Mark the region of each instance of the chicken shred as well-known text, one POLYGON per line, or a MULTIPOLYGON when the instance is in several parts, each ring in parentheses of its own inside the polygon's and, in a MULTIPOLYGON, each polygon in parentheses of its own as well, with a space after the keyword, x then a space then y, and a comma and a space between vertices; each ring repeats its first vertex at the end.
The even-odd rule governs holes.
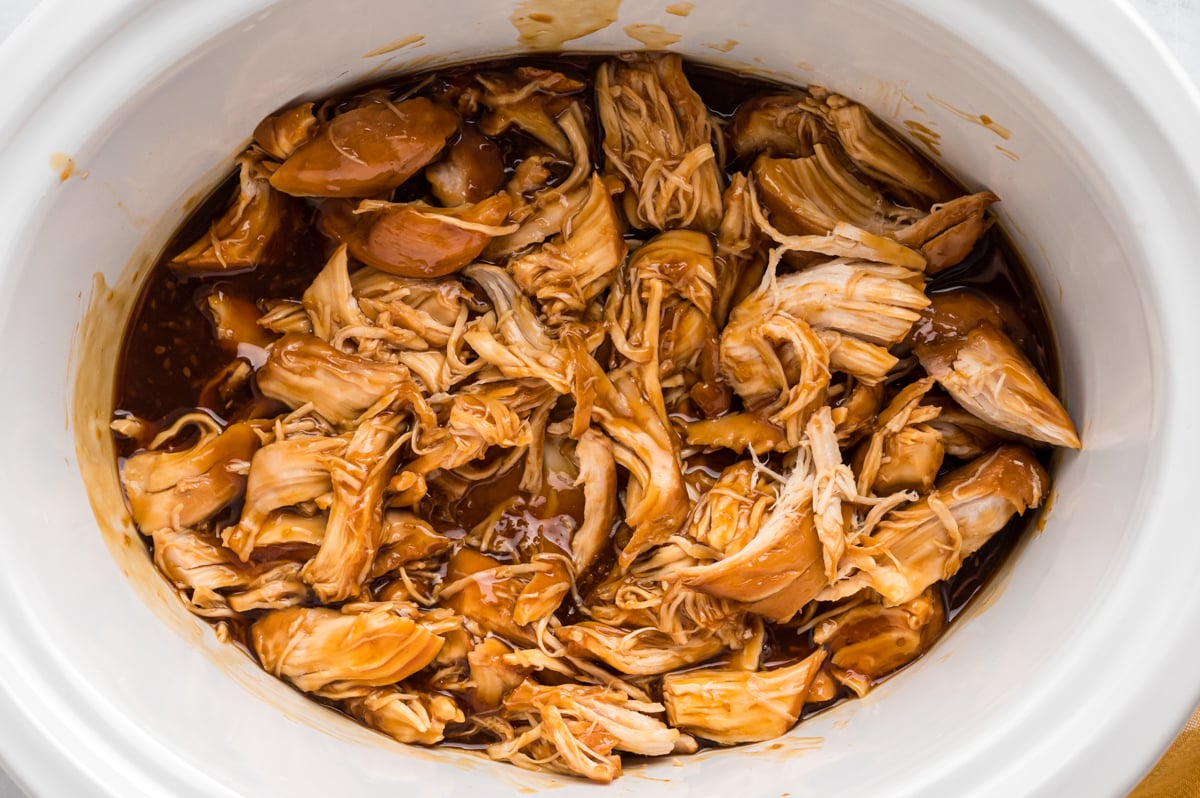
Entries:
POLYGON ((280 242, 287 234, 293 205, 286 196, 272 187, 262 154, 251 149, 237 159, 240 166, 238 194, 223 216, 211 225, 207 233, 171 260, 172 268, 178 272, 200 274, 253 268, 262 263, 269 263, 279 257, 280 242))
POLYGON ((826 656, 825 649, 819 649, 814 654, 791 666, 761 671, 702 669, 667 676, 663 682, 664 701, 670 722, 686 732, 725 745, 773 739, 785 733, 796 723, 813 680, 826 656))
POLYGON ((679 55, 637 56, 603 62, 597 73, 596 82, 599 115, 604 132, 603 146, 608 172, 624 179, 629 189, 622 195, 626 217, 636 227, 664 230, 679 226, 714 231, 721 220, 720 176, 712 143, 713 134, 705 107, 684 76, 679 55))

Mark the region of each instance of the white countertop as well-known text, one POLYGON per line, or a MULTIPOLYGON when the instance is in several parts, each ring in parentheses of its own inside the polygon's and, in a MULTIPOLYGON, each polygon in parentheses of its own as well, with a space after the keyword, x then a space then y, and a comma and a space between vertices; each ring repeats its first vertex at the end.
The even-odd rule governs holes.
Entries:
MULTIPOLYGON (((1138 10, 1162 38, 1191 76, 1200 81, 1200 0, 1128 0, 1133 7, 1138 10)), ((0 0, 0 42, 29 14, 38 0, 0 0)), ((6 776, 0 768, 0 798, 22 798, 26 794, 6 776)))

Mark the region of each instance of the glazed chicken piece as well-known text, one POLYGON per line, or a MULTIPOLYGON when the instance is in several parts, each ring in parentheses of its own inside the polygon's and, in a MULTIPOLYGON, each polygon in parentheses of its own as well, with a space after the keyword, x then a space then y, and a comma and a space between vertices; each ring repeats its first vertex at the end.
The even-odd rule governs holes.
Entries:
POLYGON ((330 459, 329 472, 333 494, 324 536, 317 554, 305 565, 302 576, 323 603, 343 601, 359 593, 368 575, 380 544, 383 492, 398 462, 398 437, 403 418, 399 413, 385 412, 362 422, 350 437, 343 455, 330 459))
POLYGON ((836 133, 844 150, 862 172, 885 185, 895 194, 921 210, 936 202, 947 202, 960 194, 954 184, 927 160, 907 145, 863 106, 842 96, 830 93, 817 87, 810 87, 810 93, 819 105, 818 109, 836 133))
POLYGON ((258 536, 272 514, 277 510, 324 497, 333 490, 330 472, 332 461, 345 452, 348 442, 345 438, 307 435, 273 442, 258 450, 251 461, 244 505, 239 523, 235 526, 226 528, 222 534, 224 543, 244 561, 248 560, 252 552, 260 545, 258 536))
POLYGON ((635 630, 614 627, 606 624, 587 621, 558 629, 557 637, 568 644, 568 651, 573 654, 597 659, 617 671, 625 674, 649 676, 662 674, 706 660, 725 650, 726 645, 720 638, 710 633, 697 631, 682 643, 657 630, 644 628, 635 630))
POLYGON ((520 197, 525 200, 529 200, 548 187, 554 176, 550 168, 556 161, 556 156, 547 150, 530 152, 513 167, 512 176, 505 185, 505 190, 511 195, 520 197))
POLYGON ((571 393, 572 385, 569 364, 572 357, 563 343, 551 337, 549 330, 538 318, 529 300, 505 270, 484 264, 473 264, 463 272, 482 288, 491 302, 493 310, 471 324, 462 337, 482 359, 497 368, 509 379, 535 378, 542 380, 562 394, 571 393))
POLYGON ((755 224, 752 206, 756 201, 746 175, 740 172, 733 175, 723 197, 723 215, 716 234, 715 266, 716 274, 716 286, 713 307, 713 317, 718 328, 724 328, 732 307, 744 300, 760 283, 767 261, 760 248, 763 239, 755 224))
POLYGON ((511 654, 513 649, 495 637, 489 637, 474 645, 468 654, 468 659, 473 689, 472 697, 476 702, 489 709, 498 708, 506 695, 521 684, 529 674, 531 669, 510 664, 505 661, 505 656, 511 654))
POLYGON ((716 273, 710 237, 690 230, 672 230, 656 236, 634 251, 610 293, 604 312, 610 338, 629 368, 636 368, 646 396, 666 426, 669 413, 691 414, 688 405, 694 404, 702 415, 718 415, 729 408, 729 390, 720 381, 717 372, 717 331, 712 317, 716 273))
POLYGON ((264 118, 256 127, 253 136, 254 142, 269 156, 278 161, 285 161, 298 149, 312 138, 317 130, 318 121, 314 113, 315 103, 307 102, 264 118))
MULTIPOLYGON (((393 325, 412 331, 430 347, 443 347, 451 341, 455 325, 470 301, 470 295, 459 280, 452 278, 439 280, 402 278, 370 268, 356 270, 350 278, 353 292, 363 310, 376 326, 381 326, 380 316, 387 313, 393 325)), ((364 348, 360 341, 359 349, 364 348)))
POLYGON ((674 54, 638 55, 605 61, 598 69, 595 82, 598 110, 604 134, 602 146, 606 163, 606 173, 621 177, 629 188, 622 195, 625 216, 634 227, 663 230, 682 226, 709 232, 716 230, 722 216, 720 172, 712 142, 713 134, 705 106, 683 74, 681 57, 674 54))
POLYGON ((280 400, 294 409, 309 405, 326 420, 336 425, 348 425, 377 403, 390 396, 420 394, 413 385, 409 370, 402 365, 376 362, 339 351, 313 335, 288 334, 275 343, 265 364, 257 373, 257 385, 264 396, 280 400))
MULTIPOLYGON (((531 202, 517 208, 510 216, 520 222, 516 232, 493 239, 483 253, 485 260, 496 261, 526 252, 531 248, 564 232, 568 219, 575 218, 589 199, 600 201, 592 196, 592 181, 588 178, 569 191, 563 191, 561 186, 536 192, 531 202)), ((619 188, 620 184, 611 177, 603 181, 610 194, 614 188, 619 188)))
POLYGON ((217 341, 224 351, 253 361, 259 366, 266 352, 258 352, 269 346, 277 337, 257 323, 261 315, 254 302, 227 292, 219 283, 204 299, 213 324, 217 341))
POLYGON ((777 301, 783 310, 803 320, 816 329, 833 331, 871 343, 890 345, 901 342, 930 301, 924 294, 918 275, 905 268, 844 259, 836 260, 776 278, 777 301))
POLYGON ((979 320, 961 312, 953 294, 935 296, 927 316, 928 321, 914 332, 914 350, 924 367, 961 407, 986 422, 1008 432, 1033 440, 1078 449, 1081 444, 1069 415, 1047 386, 1031 362, 1002 330, 987 319, 979 320))
POLYGON ((663 680, 663 698, 670 724, 690 734, 723 745, 728 745, 772 739, 783 735, 796 723, 813 681, 826 657, 824 648, 793 665, 758 672, 715 668, 668 674, 663 680))
POLYGON ((466 320, 473 302, 463 284, 454 278, 435 280, 401 278, 366 266, 348 276, 346 250, 340 246, 305 293, 303 307, 311 323, 306 328, 342 352, 382 363, 400 364, 408 368, 413 381, 431 394, 444 392, 479 369, 466 361, 459 323, 466 320))
POLYGON ((249 151, 236 158, 240 169, 238 191, 223 216, 213 223, 205 235, 170 260, 171 269, 181 273, 199 274, 250 269, 273 262, 280 253, 277 244, 288 229, 291 201, 271 187, 260 153, 249 151))
POLYGON ((610 542, 612 529, 617 513, 617 476, 613 442, 597 430, 589 428, 578 439, 576 454, 579 470, 575 485, 583 487, 585 501, 583 522, 573 534, 571 540, 571 559, 577 575, 587 571, 610 542))
POLYGON ((818 336, 828 351, 831 369, 851 376, 861 382, 876 384, 884 380, 899 361, 888 349, 853 336, 844 334, 830 329, 822 329, 817 331, 818 336))
POLYGON ((985 210, 999 198, 989 191, 963 196, 932 207, 929 212, 897 204, 876 188, 856 178, 848 168, 836 144, 818 142, 811 156, 790 159, 759 157, 751 168, 757 191, 771 212, 771 220, 783 232, 795 235, 823 235, 839 225, 848 223, 875 235, 885 236, 920 252, 926 260, 925 274, 932 276, 962 261, 972 250, 993 221, 985 210))
POLYGON ((331 200, 322 205, 321 228, 335 240, 345 243, 355 258, 382 271, 409 278, 436 278, 457 272, 476 258, 494 237, 514 232, 517 227, 503 224, 513 205, 509 196, 500 192, 473 204, 439 209, 422 202, 395 203, 372 200, 361 201, 356 208, 348 201, 331 200))
POLYGON ((739 159, 748 159, 762 153, 774 158, 789 158, 806 157, 813 154, 816 143, 833 138, 822 117, 812 109, 812 98, 803 92, 756 96, 740 104, 728 125, 727 132, 730 147, 739 159))
POLYGON ((215 591, 244 586, 253 580, 253 567, 241 562, 215 538, 203 532, 188 529, 178 530, 164 528, 153 532, 155 564, 178 589, 185 590, 205 589, 209 591, 215 591))
POLYGON ((461 128, 457 140, 447 148, 443 159, 427 167, 424 173, 434 196, 442 206, 451 207, 478 203, 495 194, 503 185, 505 177, 505 166, 503 156, 495 143, 479 133, 474 126, 465 125, 461 128))
POLYGON ((518 598, 529 580, 520 578, 538 570, 538 566, 531 564, 505 567, 499 560, 463 546, 450 557, 444 584, 439 595, 440 602, 479 627, 483 632, 498 635, 508 640, 527 645, 535 644, 533 632, 515 621, 513 614, 518 598))
POLYGON ((752 610, 773 620, 786 620, 816 596, 827 584, 824 563, 824 550, 816 528, 813 509, 813 475, 810 469, 797 467, 776 490, 776 500, 749 542, 742 548, 718 561, 684 568, 678 572, 684 584, 711 595, 744 603, 752 610))
POLYGON ((819 336, 806 322, 780 307, 777 281, 774 287, 765 285, 733 309, 728 323, 721 333, 719 348, 719 360, 722 376, 751 412, 765 415, 770 423, 783 429, 788 448, 794 448, 799 436, 799 431, 809 414, 823 401, 830 377, 828 350, 819 336))
POLYGON ((546 567, 531 576, 527 585, 521 591, 513 608, 513 620, 519 625, 536 625, 550 620, 570 592, 572 571, 570 566, 564 556, 554 544, 544 543, 541 553, 550 553, 550 557, 540 557, 534 554, 533 562, 546 567))
POLYGON ((465 716, 454 700, 446 695, 387 687, 382 687, 371 691, 364 696, 347 700, 345 705, 348 712, 369 726, 386 734, 399 742, 432 745, 442 741, 446 724, 464 722, 465 716))
POLYGON ((646 399, 641 386, 631 370, 623 368, 607 374, 589 357, 579 369, 577 376, 592 394, 591 413, 614 442, 614 458, 630 475, 625 494, 625 523, 633 529, 632 537, 619 554, 618 563, 621 568, 627 568, 639 554, 669 538, 685 522, 689 505, 674 437, 646 399))
MULTIPOLYGON (((755 225, 779 246, 780 254, 773 250, 768 257, 768 265, 773 268, 784 252, 793 254, 792 265, 799 268, 823 261, 816 255, 822 255, 849 260, 858 260, 904 268, 917 272, 923 271, 927 264, 923 254, 898 242, 894 238, 874 234, 846 222, 838 222, 828 233, 820 235, 788 235, 774 227, 766 217, 756 200, 748 205, 755 225)), ((752 182, 749 189, 754 198, 758 196, 752 182)))
POLYGON ((831 582, 836 579, 839 563, 846 549, 848 518, 852 503, 859 498, 853 471, 843 462, 830 407, 826 406, 814 413, 806 426, 806 442, 811 455, 813 470, 813 500, 814 522, 818 538, 821 542, 826 579, 831 582))
POLYGON ((687 531, 689 537, 727 556, 742 550, 749 543, 777 498, 775 486, 761 476, 751 461, 741 461, 724 469, 712 488, 702 497, 693 511, 687 531))
POLYGON ((251 646, 263 668, 277 677, 285 678, 301 690, 334 699, 368 696, 374 688, 395 684, 430 664, 443 645, 443 639, 412 618, 402 616, 389 604, 359 605, 352 611, 321 608, 290 608, 269 613, 254 623, 250 631, 251 646))
POLYGON ((882 383, 856 380, 849 389, 844 389, 841 395, 837 397, 831 406, 831 416, 836 426, 836 432, 839 442, 844 446, 851 444, 872 428, 876 416, 883 406, 884 388, 882 383))
POLYGON ((986 191, 960 197, 932 207, 929 215, 894 233, 897 241, 920 251, 927 260, 926 275, 933 276, 946 269, 959 263, 969 254, 992 223, 994 219, 985 212, 991 204, 999 201, 999 196, 986 191))
POLYGON ((269 332, 279 335, 291 333, 312 333, 312 328, 309 319, 300 303, 294 300, 263 299, 263 312, 256 323, 269 332))
MULTIPOLYGON (((277 564, 269 563, 257 570, 258 575, 251 582, 241 589, 229 593, 226 598, 229 608, 236 614, 267 610, 277 610, 312 603, 312 594, 308 587, 300 578, 301 564, 293 561, 284 561, 277 564)), ((193 601, 197 598, 194 592, 193 601)))
POLYGON ((214 537, 201 531, 189 530, 178 531, 165 529, 153 533, 155 564, 179 590, 187 593, 186 598, 193 612, 207 618, 224 618, 252 610, 280 609, 311 601, 311 596, 307 586, 299 579, 300 563, 287 561, 243 564, 214 537))
POLYGON ((391 481, 389 490, 396 494, 389 502, 394 506, 411 506, 424 497, 425 477, 440 469, 453 470, 484 456, 490 447, 521 448, 530 446, 531 435, 527 417, 533 409, 547 402, 553 395, 544 384, 533 381, 498 381, 470 391, 457 394, 450 400, 447 422, 443 427, 421 421, 414 430, 412 449, 416 457, 405 465, 391 481))
POLYGON ((694 743, 652 716, 663 712, 663 705, 632 699, 621 691, 581 685, 545 686, 527 680, 504 699, 503 715, 524 722, 529 727, 513 738, 487 747, 489 757, 510 762, 524 768, 538 770, 547 769, 586 777, 595 781, 608 782, 621 774, 621 760, 613 751, 624 751, 645 756, 665 755, 678 749, 695 750, 694 743))
POLYGON ((604 180, 594 174, 590 182, 586 199, 577 211, 564 220, 561 232, 532 251, 509 260, 508 267, 516 283, 527 295, 534 296, 542 303, 543 311, 551 324, 559 323, 570 314, 579 314, 601 293, 608 288, 625 256, 626 247, 611 197, 604 180))
MULTIPOLYGON (((661 633, 655 644, 660 650, 675 645, 682 647, 678 654, 661 650, 654 656, 663 657, 682 656, 690 658, 697 647, 710 647, 718 651, 723 649, 738 652, 749 640, 747 626, 753 622, 737 604, 688 587, 679 579, 681 571, 699 562, 689 553, 700 554, 699 547, 683 545, 663 545, 624 574, 614 571, 590 592, 586 601, 592 620, 600 625, 610 627, 609 632, 587 635, 598 646, 613 627, 622 627, 628 642, 616 644, 616 655, 637 647, 637 634, 648 634, 651 629, 661 633), (641 631, 630 635, 631 629, 641 631)), ((705 553, 710 559, 714 553, 705 553)))
MULTIPOLYGON (((370 325, 370 321, 363 312, 355 295, 349 273, 349 254, 347 246, 343 244, 335 249, 322 270, 305 291, 302 298, 302 306, 309 319, 308 332, 339 349, 343 349, 344 338, 340 334, 346 328, 360 329, 370 325)), ((423 341, 416 335, 404 339, 403 343, 419 347, 423 341)))
POLYGON ((438 557, 451 549, 452 541, 435 530, 432 525, 415 514, 404 510, 389 509, 383 513, 379 537, 381 544, 370 573, 370 578, 377 578, 397 570, 410 563, 438 557))
POLYGON ((868 586, 881 595, 885 606, 895 606, 913 600, 934 582, 951 577, 969 555, 975 552, 1015 516, 1040 505, 1049 487, 1048 475, 1027 447, 1007 444, 940 479, 934 491, 906 508, 895 510, 885 516, 861 547, 852 546, 845 559, 848 573, 820 594, 819 600, 834 600, 851 595, 868 586))
POLYGON ((755 161, 751 171, 759 195, 770 210, 772 222, 784 232, 790 234, 824 235, 840 223, 847 223, 877 235, 894 234, 922 218, 925 213, 893 203, 881 192, 856 178, 846 164, 836 144, 816 143, 812 155, 799 158, 773 158, 762 156, 755 161))
MULTIPOLYGON (((563 231, 567 215, 563 206, 569 205, 577 208, 594 172, 591 151, 592 132, 580 101, 571 101, 551 119, 545 116, 549 129, 554 129, 567 146, 567 150, 553 152, 536 147, 525 150, 524 157, 513 169, 513 175, 505 189, 514 202, 513 220, 522 226, 507 240, 497 242, 488 249, 488 255, 511 254, 563 231), (570 172, 560 179, 561 167, 570 164, 570 172)), ((620 191, 622 186, 618 178, 609 176, 604 179, 610 194, 620 191)), ((555 108, 561 102, 551 101, 555 108)))
MULTIPOLYGON (((591 153, 592 132, 580 102, 571 102, 555 117, 555 121, 569 145, 571 170, 566 177, 552 186, 543 187, 541 191, 535 191, 522 211, 536 210, 556 201, 558 197, 568 194, 584 186, 592 175, 594 169, 591 153)), ((615 178, 610 178, 606 180, 610 193, 615 193, 621 186, 615 178)), ((522 194, 516 194, 513 201, 520 203, 526 197, 522 194)))
POLYGON ((862 494, 886 494, 910 490, 923 494, 929 491, 942 465, 945 452, 940 432, 929 424, 938 416, 938 408, 922 404, 922 400, 933 385, 932 377, 906 385, 877 417, 873 433, 856 458, 858 489, 862 494))
POLYGON ((487 71, 478 74, 475 79, 485 89, 480 100, 490 110, 480 123, 480 130, 490 136, 496 136, 515 126, 545 144, 560 158, 572 157, 572 147, 567 135, 554 119, 572 102, 571 97, 583 91, 586 85, 561 73, 536 67, 527 66, 518 68, 511 74, 487 71))
POLYGON ((436 158, 451 135, 458 129, 459 119, 455 113, 422 96, 400 102, 371 101, 337 115, 319 126, 309 139, 294 150, 270 176, 270 184, 279 191, 296 196, 341 197, 357 198, 374 196, 396 188, 436 158))
MULTIPOLYGON (((808 414, 824 399, 830 376, 830 355, 826 338, 850 354, 839 356, 839 364, 848 368, 855 364, 875 364, 880 370, 896 362, 883 347, 902 341, 928 300, 919 286, 919 275, 907 269, 838 258, 828 263, 764 281, 758 290, 735 308, 719 342, 721 372, 750 409, 769 411, 771 421, 787 429, 789 442, 795 443, 808 414), (845 339, 858 339, 851 346, 845 339)), ((875 382, 887 375, 876 370, 854 375, 875 382)))
POLYGON ((862 697, 879 680, 915 660, 929 649, 945 627, 945 612, 939 588, 932 586, 910 601, 889 608, 877 601, 860 604, 820 622, 813 630, 813 641, 829 650, 833 677, 862 697))
POLYGON ((249 424, 238 423, 219 433, 209 428, 193 446, 174 451, 162 450, 143 451, 127 458, 119 475, 134 521, 146 535, 161 529, 182 529, 203 523, 240 498, 246 488, 246 466, 260 444, 260 438, 249 424))
POLYGON ((686 423, 686 439, 689 444, 707 449, 725 448, 744 453, 764 454, 772 451, 783 452, 790 451, 794 446, 789 443, 785 429, 771 421, 762 413, 728 413, 718 418, 690 422, 686 423))
POLYGON ((261 524, 255 538, 256 547, 266 548, 274 546, 289 547, 314 553, 324 536, 327 519, 325 514, 308 515, 291 508, 285 508, 270 513, 265 521, 261 524))
POLYGON ((939 433, 946 454, 961 459, 974 459, 1004 441, 1017 438, 985 422, 964 410, 948 397, 940 394, 936 396, 927 396, 922 403, 938 409, 938 416, 926 424, 939 433))

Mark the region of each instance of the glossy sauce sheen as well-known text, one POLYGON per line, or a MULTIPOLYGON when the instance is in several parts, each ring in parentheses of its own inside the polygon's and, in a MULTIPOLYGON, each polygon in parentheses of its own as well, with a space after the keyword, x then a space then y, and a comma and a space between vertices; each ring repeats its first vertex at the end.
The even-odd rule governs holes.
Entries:
MULTIPOLYGON (((204 386, 235 358, 216 342, 213 324, 206 314, 205 297, 215 289, 260 304, 263 299, 298 299, 321 269, 335 245, 319 233, 316 201, 307 201, 302 233, 293 237, 280 266, 202 278, 180 276, 167 267, 171 258, 198 238, 221 215, 237 185, 233 175, 206 198, 174 236, 144 284, 124 336, 114 393, 115 416, 133 415, 153 423, 151 432, 164 428, 181 414, 202 407, 222 421, 261 409, 262 398, 247 391, 232 402, 205 400, 204 386)), ((964 289, 995 302, 1006 328, 1057 394, 1060 367, 1047 318, 1030 274, 1002 232, 993 228, 962 263, 940 274, 927 285, 929 295, 964 289)), ((459 497, 439 503, 436 488, 419 509, 441 532, 455 538, 504 503, 509 505, 501 520, 514 542, 529 536, 524 527, 537 525, 553 539, 568 540, 569 528, 582 517, 582 496, 565 490, 563 506, 548 508, 536 497, 516 496, 520 466, 508 472, 473 484, 459 497)), ((957 616, 1003 563, 1020 537, 1039 520, 1036 513, 1015 519, 968 560, 943 587, 947 621, 957 616)), ((688 77, 713 114, 727 118, 746 97, 789 87, 744 75, 689 64, 688 77)), ((547 66, 573 77, 586 78, 596 60, 582 55, 473 64, 439 72, 431 88, 482 67, 505 69, 523 65, 547 66)), ((779 628, 768 638, 764 664, 789 662, 815 649, 810 633, 794 634, 779 628)), ((395 193, 396 202, 427 195, 430 185, 418 175, 395 193)), ((427 79, 423 75, 361 89, 388 89, 394 97, 427 79)), ((250 651, 244 634, 258 612, 229 627, 233 641, 250 651)), ((128 457, 148 441, 114 437, 120 457, 128 457)), ((805 707, 803 718, 823 710, 850 696, 842 687, 832 701, 805 707)), ((714 476, 725 464, 718 453, 712 463, 714 476)), ((235 521, 242 508, 233 506, 229 516, 235 521)), ((1042 450, 1038 455, 1048 467, 1049 454, 1042 450)), ((587 588, 588 574, 581 575, 581 587, 587 588)), ((511 173, 512 160, 506 156, 506 170, 511 173)), ((571 622, 566 608, 563 622, 571 622)))

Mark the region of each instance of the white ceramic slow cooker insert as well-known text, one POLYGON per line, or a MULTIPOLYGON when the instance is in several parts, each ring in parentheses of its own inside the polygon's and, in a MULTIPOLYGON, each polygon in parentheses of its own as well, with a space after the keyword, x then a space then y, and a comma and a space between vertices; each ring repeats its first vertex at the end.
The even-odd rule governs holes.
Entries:
POLYGON ((51 796, 427 796, 516 794, 554 786, 554 795, 757 796, 1122 795, 1150 767, 1200 697, 1200 538, 1192 512, 1200 438, 1196 412, 1200 284, 1192 232, 1200 215, 1200 100, 1131 13, 1115 0, 906 0, 748 0, 738 3, 697 0, 687 17, 666 12, 667 0, 560 2, 559 8, 618 10, 618 20, 566 45, 571 50, 638 49, 625 26, 650 22, 682 37, 669 48, 704 61, 831 88, 867 104, 899 130, 912 120, 936 132, 942 162, 972 190, 989 187, 1003 198, 997 211, 1041 283, 1060 346, 1068 405, 1086 446, 1060 463, 1050 516, 974 606, 923 659, 870 694, 803 723, 780 741, 634 767, 603 789, 458 753, 404 747, 313 704, 264 673, 187 612, 155 571, 122 514, 106 427, 117 341, 136 287, 188 207, 222 175, 260 117, 292 102, 397 72, 520 51, 508 2, 384 0, 211 0, 183 3, 166 0, 50 0, 0 51, 0 376, 0 416, 7 420, 0 480, 0 757, 34 794, 51 796), (423 39, 375 56, 370 53, 419 34, 423 39))

